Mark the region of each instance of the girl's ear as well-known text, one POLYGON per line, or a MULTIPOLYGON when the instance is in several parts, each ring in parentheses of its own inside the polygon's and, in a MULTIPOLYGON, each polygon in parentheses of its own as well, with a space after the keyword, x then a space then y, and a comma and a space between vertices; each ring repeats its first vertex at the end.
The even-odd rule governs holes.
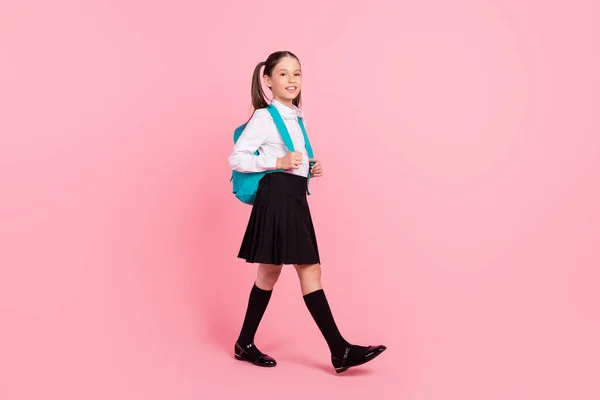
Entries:
POLYGON ((267 87, 271 88, 272 86, 271 79, 268 75, 264 75, 263 78, 265 83, 267 87))

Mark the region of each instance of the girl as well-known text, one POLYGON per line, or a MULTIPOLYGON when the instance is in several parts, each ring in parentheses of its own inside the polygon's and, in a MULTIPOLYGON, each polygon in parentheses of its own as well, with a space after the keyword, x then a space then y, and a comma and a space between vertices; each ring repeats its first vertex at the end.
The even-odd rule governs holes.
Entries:
POLYGON ((321 177, 323 173, 321 164, 318 160, 308 159, 304 138, 297 118, 304 118, 300 109, 302 76, 300 62, 295 55, 287 51, 272 53, 266 61, 258 64, 254 71, 252 83, 252 102, 255 110, 246 127, 238 139, 229 158, 229 165, 234 170, 242 172, 260 172, 270 170, 285 170, 267 174, 261 180, 256 198, 238 256, 250 263, 259 263, 257 277, 251 291, 242 329, 234 347, 235 357, 259 366, 274 367, 277 361, 259 350, 254 343, 254 337, 284 264, 294 266, 298 275, 305 303, 330 348, 332 363, 337 373, 370 361, 386 350, 386 346, 360 346, 349 344, 338 330, 321 284, 321 266, 315 233, 306 197, 308 176, 321 177), (262 88, 260 70, 264 66, 263 78, 272 93, 272 105, 279 111, 289 132, 296 152, 289 152, 269 112, 265 94, 262 88), (254 155, 257 149, 260 155, 254 155))

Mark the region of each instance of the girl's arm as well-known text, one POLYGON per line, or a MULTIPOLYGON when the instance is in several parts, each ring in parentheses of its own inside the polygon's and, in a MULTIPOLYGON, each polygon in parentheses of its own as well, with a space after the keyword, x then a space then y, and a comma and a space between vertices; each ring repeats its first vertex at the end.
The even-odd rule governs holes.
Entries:
POLYGON ((233 151, 229 157, 228 161, 231 169, 241 172, 261 172, 276 169, 277 157, 261 154, 257 156, 254 154, 265 141, 268 135, 270 129, 274 128, 273 124, 266 109, 256 110, 246 127, 234 145, 233 151))

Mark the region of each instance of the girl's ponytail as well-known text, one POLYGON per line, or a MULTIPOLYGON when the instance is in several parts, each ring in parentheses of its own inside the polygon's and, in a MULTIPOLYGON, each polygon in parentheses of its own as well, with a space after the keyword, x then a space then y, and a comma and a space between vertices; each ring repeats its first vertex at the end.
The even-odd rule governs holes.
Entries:
POLYGON ((260 75, 261 69, 266 63, 261 61, 255 68, 252 79, 251 93, 252 103, 255 110, 257 109, 266 108, 268 105, 265 94, 262 87, 261 74, 260 75))

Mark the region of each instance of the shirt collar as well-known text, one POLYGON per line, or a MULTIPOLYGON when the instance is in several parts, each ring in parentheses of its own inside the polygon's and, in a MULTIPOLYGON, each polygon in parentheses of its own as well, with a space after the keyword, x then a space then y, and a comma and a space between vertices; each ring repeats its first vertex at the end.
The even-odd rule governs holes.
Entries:
POLYGON ((301 109, 294 105, 293 104, 291 108, 281 103, 274 99, 273 98, 272 103, 277 109, 284 119, 288 119, 295 120, 299 117, 299 118, 303 118, 303 113, 301 109))

